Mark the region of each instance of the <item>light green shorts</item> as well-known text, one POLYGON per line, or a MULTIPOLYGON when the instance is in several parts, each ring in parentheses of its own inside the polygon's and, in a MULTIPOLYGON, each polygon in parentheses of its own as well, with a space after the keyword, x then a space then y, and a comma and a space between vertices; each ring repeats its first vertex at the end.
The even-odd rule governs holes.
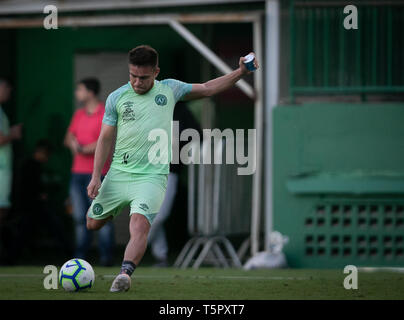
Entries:
POLYGON ((111 216, 115 218, 125 206, 130 205, 130 215, 137 213, 145 216, 151 225, 159 210, 164 199, 167 183, 168 175, 156 174, 138 174, 125 172, 114 168, 110 168, 99 189, 99 193, 90 206, 88 213, 88 217, 98 220, 105 219, 111 216))
POLYGON ((11 188, 11 182, 12 184, 11 177, 11 172, 10 170, 0 169, 0 208, 9 208, 11 205, 9 199, 11 188))

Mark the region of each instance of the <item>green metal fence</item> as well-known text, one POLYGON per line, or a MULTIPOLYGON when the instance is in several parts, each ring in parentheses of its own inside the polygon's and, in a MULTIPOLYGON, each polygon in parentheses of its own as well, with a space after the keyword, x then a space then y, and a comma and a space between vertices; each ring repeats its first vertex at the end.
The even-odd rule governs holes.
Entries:
POLYGON ((290 0, 291 38, 290 71, 290 92, 293 102, 297 95, 340 94, 361 94, 365 95, 371 93, 395 93, 404 92, 404 2, 378 1, 305 1, 290 0), (343 13, 344 6, 350 4, 356 5, 358 12, 358 29, 346 30, 343 25, 343 20, 348 15, 343 13))

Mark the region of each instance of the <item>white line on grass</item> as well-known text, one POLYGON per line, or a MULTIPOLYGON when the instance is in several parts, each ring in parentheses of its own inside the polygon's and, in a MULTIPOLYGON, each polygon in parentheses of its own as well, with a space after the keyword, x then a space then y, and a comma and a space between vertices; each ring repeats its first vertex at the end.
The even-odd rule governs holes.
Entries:
MULTIPOLYGON (((157 276, 151 275, 134 275, 134 278, 143 279, 176 279, 180 278, 187 279, 185 278, 212 279, 217 279, 250 280, 307 280, 310 278, 300 277, 277 277, 271 276, 267 277, 263 276, 216 276, 212 275, 206 276, 190 276, 168 275, 161 275, 157 276)), ((40 274, 0 274, 0 278, 14 278, 35 277, 39 277, 43 278, 46 275, 40 274)), ((110 278, 115 278, 117 275, 95 275, 99 277, 110 278)))
POLYGON ((368 272, 393 272, 404 273, 404 268, 398 267, 359 267, 358 269, 359 271, 368 272))
POLYGON ((43 274, 0 274, 0 278, 15 277, 25 278, 28 277, 45 277, 45 275, 43 274))

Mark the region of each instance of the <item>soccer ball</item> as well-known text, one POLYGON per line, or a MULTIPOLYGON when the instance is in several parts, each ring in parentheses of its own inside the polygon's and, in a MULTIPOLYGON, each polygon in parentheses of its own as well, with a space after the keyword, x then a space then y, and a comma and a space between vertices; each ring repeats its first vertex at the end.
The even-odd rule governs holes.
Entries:
POLYGON ((76 259, 76 258, 68 261, 63 265, 60 271, 59 276, 59 284, 67 291, 79 291, 85 289, 90 288, 94 285, 95 275, 92 266, 86 261, 82 259, 76 259))

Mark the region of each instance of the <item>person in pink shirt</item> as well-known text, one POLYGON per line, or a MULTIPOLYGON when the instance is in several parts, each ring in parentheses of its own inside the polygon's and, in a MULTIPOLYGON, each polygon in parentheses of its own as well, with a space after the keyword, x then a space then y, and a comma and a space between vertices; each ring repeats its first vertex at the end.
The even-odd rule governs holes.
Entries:
MULTIPOLYGON (((75 93, 76 99, 82 107, 76 110, 68 127, 64 142, 65 146, 71 150, 73 158, 72 169, 71 168, 70 196, 72 203, 75 228, 75 257, 85 259, 92 242, 92 232, 86 228, 86 213, 91 204, 91 200, 87 194, 87 187, 90 181, 93 168, 95 150, 104 114, 104 105, 98 98, 100 87, 99 81, 94 78, 87 78, 80 81, 77 85, 75 93)), ((109 222, 106 228, 99 231, 99 243, 100 264, 105 266, 112 265, 114 241, 114 231, 112 222, 109 222)), ((110 165, 110 160, 105 165, 102 172, 103 178, 106 174, 110 165)))

